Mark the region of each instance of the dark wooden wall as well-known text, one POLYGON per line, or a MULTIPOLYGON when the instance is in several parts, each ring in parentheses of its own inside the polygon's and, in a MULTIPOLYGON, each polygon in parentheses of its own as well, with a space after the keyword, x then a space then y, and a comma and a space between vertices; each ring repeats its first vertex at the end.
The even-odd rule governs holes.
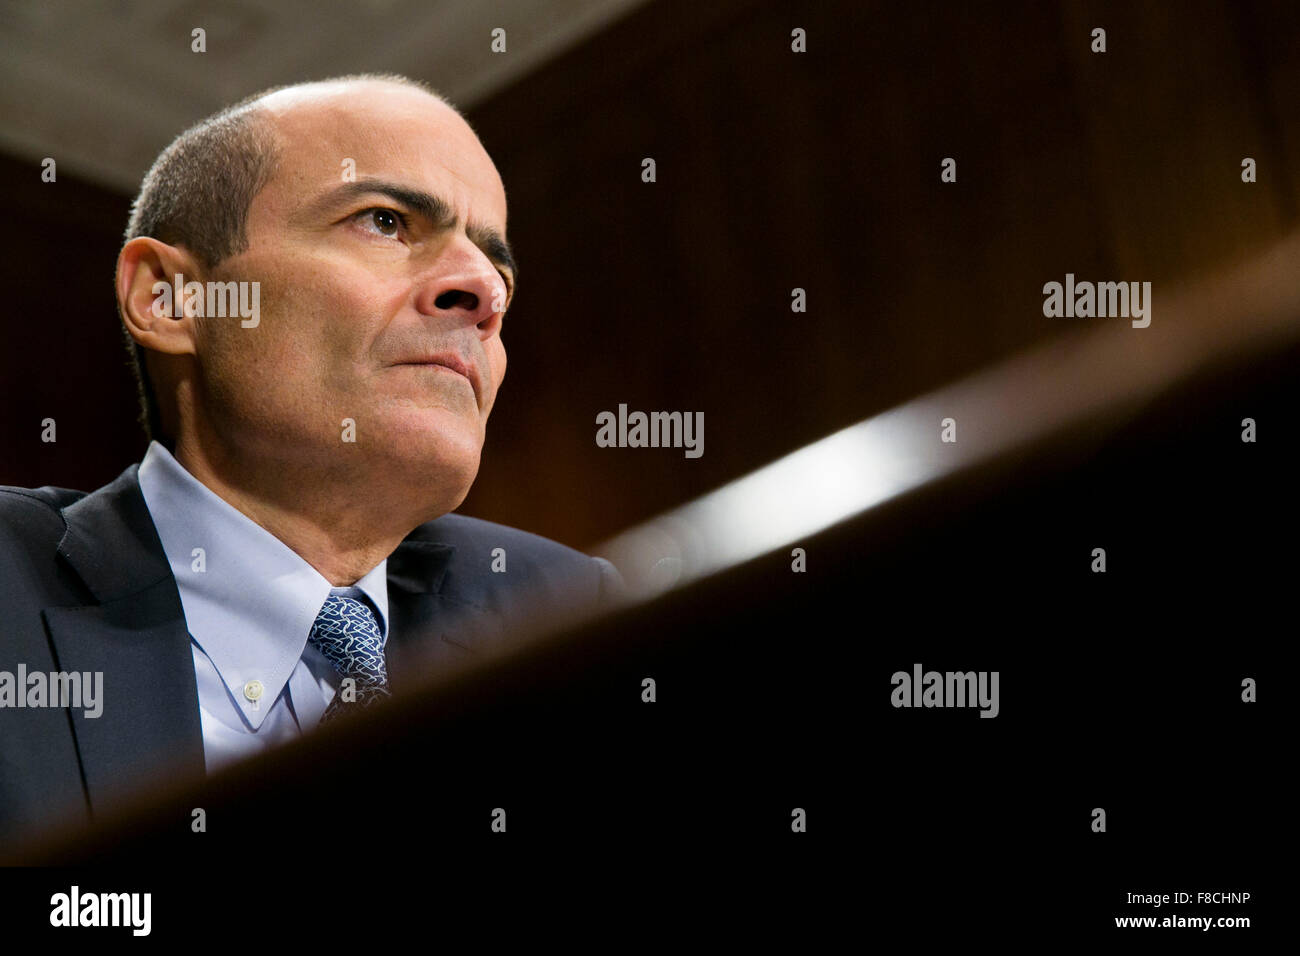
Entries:
MULTIPOLYGON (((1158 323, 1161 291, 1182 278, 1252 255, 1296 225, 1300 177, 1300 13, 1291 4, 1208 0, 1162 4, 1017 2, 982 4, 658 0, 492 98, 468 114, 507 184, 511 239, 522 261, 520 295, 504 330, 511 364, 491 422, 481 475, 463 510, 582 546, 710 489, 826 434, 1081 322, 1042 316, 1042 285, 1072 272, 1081 279, 1153 282, 1158 323), (631 409, 704 412, 704 456, 691 460, 675 449, 603 449, 595 446, 596 414, 624 403, 631 409), (956 184, 940 183, 940 160, 951 155, 959 164, 956 184), (808 53, 789 52, 793 27, 807 29, 808 53), (1090 30, 1106 28, 1108 52, 1090 53, 1090 30), (1241 160, 1257 159, 1259 182, 1241 183, 1241 160), (808 312, 789 311, 794 287, 807 290, 808 312), (658 182, 640 181, 644 157, 656 159, 658 182)), ((5 413, 0 419, 0 482, 90 487, 107 480, 142 451, 114 319, 110 277, 128 201, 70 181, 43 187, 32 164, 4 162, 0 185, 12 215, 0 264, 11 304, 3 359, 5 413), (59 421, 58 447, 39 442, 39 420, 48 415, 59 421)))
POLYGON ((115 306, 114 273, 131 199, 81 182, 60 167, 55 183, 42 183, 40 164, 0 156, 0 200, 8 216, 0 234, 0 287, 6 296, 0 357, 3 409, 0 415, 0 483, 23 486, 55 485, 90 490, 104 484, 143 454, 146 444, 138 424, 134 386, 115 306), (42 420, 55 419, 56 442, 42 442, 42 420))

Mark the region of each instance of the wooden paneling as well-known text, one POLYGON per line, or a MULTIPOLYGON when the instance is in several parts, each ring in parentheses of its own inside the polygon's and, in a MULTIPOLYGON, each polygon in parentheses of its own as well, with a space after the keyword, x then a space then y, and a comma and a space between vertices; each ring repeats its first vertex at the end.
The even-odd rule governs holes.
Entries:
MULTIPOLYGON (((503 176, 510 203, 510 237, 521 258, 521 293, 504 329, 511 364, 492 418, 480 478, 462 510, 583 546, 747 472, 793 449, 1082 321, 1042 317, 1042 283, 1065 277, 1154 282, 1156 322, 1162 287, 1252 253, 1295 226, 1300 188, 1300 16, 1289 4, 1202 0, 1173 4, 1008 2, 997 4, 656 0, 468 113, 503 176), (624 403, 632 409, 704 412, 704 456, 687 460, 680 449, 603 449, 595 446, 596 415, 624 403), (1257 158, 1259 183, 1240 182, 1241 157, 1257 158), (807 29, 809 53, 789 52, 793 27, 807 29), (1093 26, 1107 29, 1108 52, 1088 51, 1093 26), (958 182, 940 183, 940 161, 957 159, 958 182), (789 311, 793 287, 807 290, 807 314, 789 311), (642 158, 656 159, 658 182, 641 182, 642 158)), ((110 277, 127 201, 60 179, 57 193, 27 167, 8 162, 0 186, 15 211, 2 259, 9 301, 0 482, 94 487, 139 455, 131 392, 117 338, 110 277), (47 414, 59 419, 59 447, 40 446, 38 423, 47 414)))
POLYGON ((483 473, 466 507, 582 544, 715 487, 775 457, 1076 323, 1042 317, 1042 283, 1065 277, 1154 282, 1154 295, 1177 279, 1257 250, 1295 224, 1293 174, 1283 168, 1296 125, 1275 120, 1297 78, 1298 19, 1275 5, 1214 2, 1167 4, 748 3, 730 5, 726 22, 697 23, 694 3, 661 0, 475 111, 473 117, 511 192, 511 234, 527 265, 522 294, 507 327, 512 366, 496 411, 483 473), (705 455, 696 461, 663 449, 599 449, 594 444, 594 414, 624 402, 631 408, 704 411, 705 455), (1254 155, 1264 173, 1254 186, 1240 182, 1240 160, 1254 155), (656 157, 660 181, 644 185, 637 174, 642 156, 656 157), (940 183, 940 161, 949 155, 959 162, 956 184, 940 183), (790 314, 790 289, 807 289, 809 313, 790 314), (809 53, 789 52, 789 31, 807 29, 809 53), (1109 31, 1106 54, 1089 52, 1093 25, 1109 31), (662 49, 664 35, 675 39, 668 52, 635 58, 642 45, 662 49))

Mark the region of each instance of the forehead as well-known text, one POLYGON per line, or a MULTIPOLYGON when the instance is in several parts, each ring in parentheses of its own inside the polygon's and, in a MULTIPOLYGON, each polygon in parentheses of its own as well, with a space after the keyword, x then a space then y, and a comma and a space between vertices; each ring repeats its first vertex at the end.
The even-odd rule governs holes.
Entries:
POLYGON ((469 125, 449 106, 418 89, 382 82, 356 82, 283 90, 260 101, 271 122, 281 149, 277 173, 259 198, 286 211, 345 181, 344 172, 351 167, 351 178, 387 180, 430 192, 448 201, 464 221, 484 221, 504 231, 506 220, 505 191, 494 165, 469 125))

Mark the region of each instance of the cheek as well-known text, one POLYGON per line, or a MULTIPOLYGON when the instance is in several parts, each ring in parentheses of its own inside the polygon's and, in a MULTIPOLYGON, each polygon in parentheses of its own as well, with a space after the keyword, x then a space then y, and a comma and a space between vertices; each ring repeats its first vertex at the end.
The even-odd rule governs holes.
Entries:
POLYGON ((382 290, 377 290, 372 280, 348 284, 335 267, 327 274, 305 270, 301 282, 285 290, 272 315, 272 331, 277 362, 288 377, 300 380, 306 378, 329 384, 334 390, 347 390, 349 380, 367 372, 371 343, 384 326, 376 303, 382 301, 382 290))
POLYGON ((320 417, 326 407, 332 416, 336 406, 356 408, 365 389, 371 342, 380 331, 387 292, 370 271, 321 252, 274 245, 258 257, 246 256, 230 279, 259 282, 259 325, 249 329, 235 325, 211 330, 204 363, 214 397, 237 418, 262 417, 293 419, 320 417))
POLYGON ((495 393, 500 387, 506 371, 507 361, 505 350, 498 337, 486 350, 486 355, 491 372, 494 390, 493 397, 495 401, 495 393))

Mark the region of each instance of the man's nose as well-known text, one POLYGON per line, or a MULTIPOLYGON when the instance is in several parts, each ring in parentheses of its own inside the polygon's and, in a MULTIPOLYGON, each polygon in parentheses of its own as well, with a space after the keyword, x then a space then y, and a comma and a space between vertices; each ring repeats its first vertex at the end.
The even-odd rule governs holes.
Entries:
POLYGON ((459 324, 472 324, 478 327, 481 337, 486 339, 499 330, 507 293, 505 281, 482 252, 471 245, 471 250, 450 249, 430 271, 430 276, 423 282, 416 299, 416 307, 422 314, 442 318, 452 318, 459 324))

